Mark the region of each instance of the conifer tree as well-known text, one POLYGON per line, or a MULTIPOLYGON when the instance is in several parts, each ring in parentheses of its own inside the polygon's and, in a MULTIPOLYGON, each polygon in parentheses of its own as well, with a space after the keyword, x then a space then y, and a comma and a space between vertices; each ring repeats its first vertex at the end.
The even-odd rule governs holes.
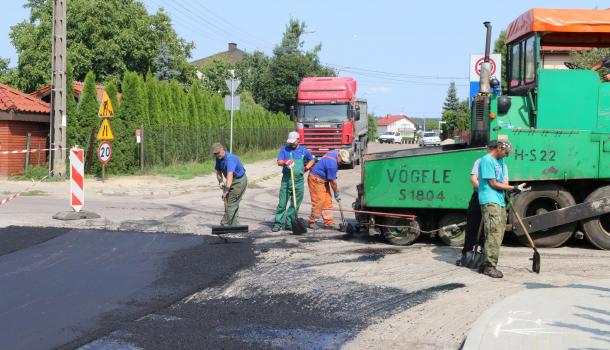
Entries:
MULTIPOLYGON (((78 124, 80 128, 80 135, 77 139, 84 144, 80 145, 84 150, 88 151, 90 147, 88 146, 96 141, 90 138, 91 130, 97 130, 99 127, 100 121, 98 116, 99 104, 97 97, 95 78, 95 74, 91 71, 86 74, 83 89, 77 108, 78 124), (88 139, 90 144, 86 144, 88 139)), ((91 165, 88 161, 85 165, 85 169, 90 169, 91 165)), ((93 157, 87 157, 93 159, 93 157)))

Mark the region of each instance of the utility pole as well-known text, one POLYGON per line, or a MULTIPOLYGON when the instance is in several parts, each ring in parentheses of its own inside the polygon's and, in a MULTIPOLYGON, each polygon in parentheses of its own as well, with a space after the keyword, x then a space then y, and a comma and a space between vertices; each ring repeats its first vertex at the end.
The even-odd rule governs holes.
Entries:
POLYGON ((66 10, 67 6, 67 0, 53 0, 53 19, 52 42, 52 75, 51 98, 50 135, 50 148, 57 149, 49 152, 50 157, 49 162, 49 169, 52 176, 63 176, 66 170, 66 128, 67 124, 66 105, 66 96, 67 88, 66 84, 67 36, 67 14, 66 10))

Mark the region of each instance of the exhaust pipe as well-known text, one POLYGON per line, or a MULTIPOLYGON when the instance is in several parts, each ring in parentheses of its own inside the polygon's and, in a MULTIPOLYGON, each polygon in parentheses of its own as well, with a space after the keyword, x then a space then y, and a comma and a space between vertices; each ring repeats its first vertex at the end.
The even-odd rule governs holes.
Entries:
POLYGON ((487 21, 483 23, 486 28, 486 36, 485 53, 484 60, 480 67, 480 86, 479 93, 481 94, 488 95, 490 92, 490 83, 491 73, 492 67, 490 61, 490 55, 491 33, 492 27, 490 22, 487 21))

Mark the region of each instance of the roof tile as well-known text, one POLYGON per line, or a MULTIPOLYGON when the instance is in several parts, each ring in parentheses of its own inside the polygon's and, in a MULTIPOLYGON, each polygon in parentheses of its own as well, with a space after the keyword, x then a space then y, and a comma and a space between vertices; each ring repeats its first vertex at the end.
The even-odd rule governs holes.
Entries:
POLYGON ((9 111, 11 110, 23 112, 29 112, 50 114, 50 104, 43 101, 35 97, 3 84, 0 84, 0 110, 5 111, 9 111))

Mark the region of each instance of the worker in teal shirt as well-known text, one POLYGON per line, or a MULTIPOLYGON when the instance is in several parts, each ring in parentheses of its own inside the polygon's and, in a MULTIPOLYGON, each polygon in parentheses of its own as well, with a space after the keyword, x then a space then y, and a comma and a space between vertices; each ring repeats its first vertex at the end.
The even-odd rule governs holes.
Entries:
POLYGON ((300 144, 300 137, 298 133, 293 131, 289 133, 286 145, 281 148, 277 158, 277 165, 282 167, 282 177, 279 195, 279 201, 275 211, 274 221, 272 231, 276 232, 283 228, 291 230, 291 221, 296 215, 303 199, 304 189, 304 173, 310 169, 315 163, 315 159, 309 150, 300 144), (293 171, 297 208, 294 207, 291 175, 290 168, 293 171))
POLYGON ((503 273, 496 268, 499 257, 500 249, 504 234, 507 217, 505 195, 505 191, 513 191, 520 192, 529 190, 529 188, 525 188, 525 182, 517 186, 510 186, 506 180, 508 175, 504 159, 512 150, 512 146, 510 142, 506 140, 504 141, 497 141, 495 148, 488 150, 488 154, 480 159, 478 171, 479 180, 478 195, 482 213, 485 238, 483 260, 480 271, 484 274, 493 278, 503 278, 503 273))
POLYGON ((218 143, 212 144, 212 150, 216 160, 215 168, 220 188, 223 190, 222 198, 224 202, 225 209, 225 213, 221 221, 222 226, 239 226, 239 205, 247 186, 247 179, 245 169, 237 156, 225 151, 224 147, 218 143))

